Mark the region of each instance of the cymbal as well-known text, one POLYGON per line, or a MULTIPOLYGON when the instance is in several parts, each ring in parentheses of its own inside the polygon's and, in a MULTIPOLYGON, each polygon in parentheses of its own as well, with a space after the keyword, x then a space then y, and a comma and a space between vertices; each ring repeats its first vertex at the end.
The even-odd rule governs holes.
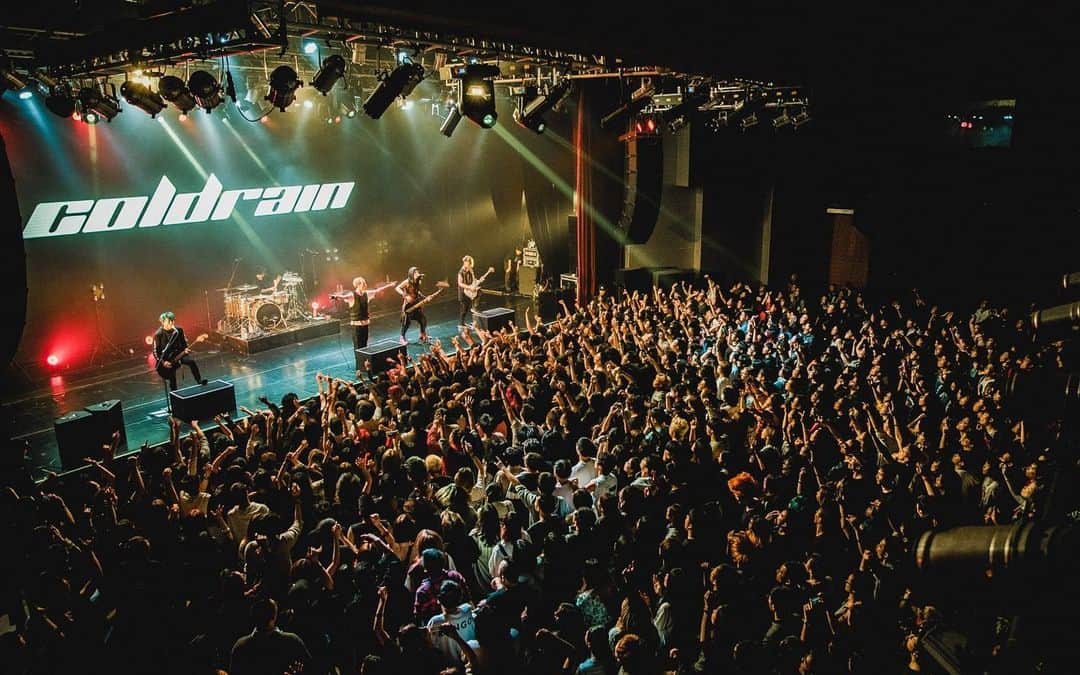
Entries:
POLYGON ((225 288, 214 289, 218 292, 228 292, 240 290, 238 288, 234 287, 223 287, 225 288))
POLYGON ((233 288, 234 290, 243 291, 247 291, 254 290, 258 288, 256 285, 248 284, 244 284, 233 288))

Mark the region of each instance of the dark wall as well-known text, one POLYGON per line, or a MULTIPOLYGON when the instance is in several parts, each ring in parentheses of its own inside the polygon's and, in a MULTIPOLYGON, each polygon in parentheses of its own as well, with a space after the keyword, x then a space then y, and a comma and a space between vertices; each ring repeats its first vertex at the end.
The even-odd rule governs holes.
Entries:
MULTIPOLYGON (((117 343, 136 342, 155 328, 157 315, 168 307, 188 326, 205 328, 208 302, 214 322, 221 314, 219 289, 228 283, 235 258, 241 258, 234 283, 250 280, 257 265, 275 271, 315 272, 317 293, 325 302, 325 292, 359 274, 375 279, 400 279, 410 264, 426 269, 428 282, 454 275, 463 253, 473 254, 479 267, 500 267, 505 256, 528 235, 528 221, 522 210, 523 174, 535 147, 548 159, 551 173, 573 186, 573 173, 565 174, 571 151, 552 139, 514 128, 509 100, 500 101, 500 127, 486 132, 464 119, 450 140, 440 135, 429 102, 416 101, 408 110, 393 107, 378 121, 360 117, 329 126, 312 110, 298 105, 270 116, 268 123, 247 123, 232 109, 226 122, 220 109, 212 115, 198 112, 181 122, 171 109, 156 120, 129 108, 112 122, 90 126, 50 115, 38 100, 22 101, 9 95, 0 100, 0 117, 25 221, 39 202, 150 195, 164 174, 183 192, 198 192, 211 172, 229 189, 350 181, 357 183, 345 209, 252 218, 253 202, 240 205, 240 216, 217 222, 26 240, 30 294, 27 330, 20 348, 20 358, 33 361, 55 352, 68 363, 85 358, 93 345, 95 331, 91 284, 105 282, 107 300, 99 305, 104 333, 117 343), (325 249, 338 249, 339 262, 325 262, 325 249), (304 249, 318 250, 313 269, 304 249)), ((558 198, 569 204, 569 195, 534 195, 538 208, 558 212, 558 198)), ((413 95, 416 100, 431 94, 423 86, 413 95)))

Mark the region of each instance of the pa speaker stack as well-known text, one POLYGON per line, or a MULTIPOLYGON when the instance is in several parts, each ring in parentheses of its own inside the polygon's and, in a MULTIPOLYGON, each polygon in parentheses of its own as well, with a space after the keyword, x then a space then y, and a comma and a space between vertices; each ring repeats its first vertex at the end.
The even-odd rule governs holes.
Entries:
POLYGON ((374 342, 363 348, 355 350, 357 371, 363 371, 365 362, 371 362, 370 373, 382 373, 394 367, 398 362, 398 355, 406 353, 406 346, 395 339, 385 339, 374 342))
POLYGON ((120 444, 118 450, 123 450, 126 446, 126 436, 122 406, 120 400, 109 400, 89 406, 85 409, 68 413, 54 421, 54 428, 62 469, 66 471, 85 465, 84 458, 102 459, 103 455, 103 445, 110 444, 114 432, 120 432, 120 444))

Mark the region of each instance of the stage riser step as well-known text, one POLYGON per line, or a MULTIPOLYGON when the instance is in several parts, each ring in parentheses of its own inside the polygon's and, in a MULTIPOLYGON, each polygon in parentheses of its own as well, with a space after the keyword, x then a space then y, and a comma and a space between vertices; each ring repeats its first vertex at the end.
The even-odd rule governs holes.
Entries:
POLYGON ((277 332, 271 334, 244 339, 236 336, 217 333, 213 336, 215 340, 229 350, 240 354, 249 355, 288 345, 306 341, 329 335, 339 334, 341 323, 335 319, 306 325, 296 329, 277 332))

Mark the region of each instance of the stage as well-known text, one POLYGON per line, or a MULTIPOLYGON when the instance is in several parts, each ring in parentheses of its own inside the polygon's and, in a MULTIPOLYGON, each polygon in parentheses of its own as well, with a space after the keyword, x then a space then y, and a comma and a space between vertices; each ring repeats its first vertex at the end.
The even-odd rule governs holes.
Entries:
MULTIPOLYGON (((44 477, 44 470, 60 472, 61 466, 52 420, 67 413, 108 399, 120 399, 123 406, 128 450, 135 450, 145 441, 155 444, 169 439, 168 419, 160 413, 165 407, 165 387, 147 360, 139 359, 138 364, 118 364, 75 376, 60 375, 28 382, 21 392, 6 392, 3 403, 11 417, 16 442, 30 441, 30 462, 36 478, 44 477)), ((234 383, 237 405, 255 409, 263 406, 256 397, 264 395, 276 404, 286 392, 296 392, 302 399, 316 394, 315 373, 320 372, 343 379, 355 380, 351 332, 344 325, 340 332, 248 355, 239 354, 220 345, 199 344, 194 353, 204 377, 234 383)), ((445 350, 453 351, 448 339, 457 332, 459 304, 452 298, 432 303, 427 310, 430 336, 442 339, 445 350)), ((393 311, 374 315, 369 343, 399 336, 399 312, 393 311)), ((532 302, 532 298, 510 298, 485 295, 481 298, 483 310, 503 306, 515 309, 517 325, 524 326, 523 308, 532 302)), ((415 323, 410 328, 408 350, 413 357, 427 352, 429 348, 418 342, 418 329, 415 323)), ((193 384, 190 372, 185 367, 178 382, 181 387, 193 384)))

